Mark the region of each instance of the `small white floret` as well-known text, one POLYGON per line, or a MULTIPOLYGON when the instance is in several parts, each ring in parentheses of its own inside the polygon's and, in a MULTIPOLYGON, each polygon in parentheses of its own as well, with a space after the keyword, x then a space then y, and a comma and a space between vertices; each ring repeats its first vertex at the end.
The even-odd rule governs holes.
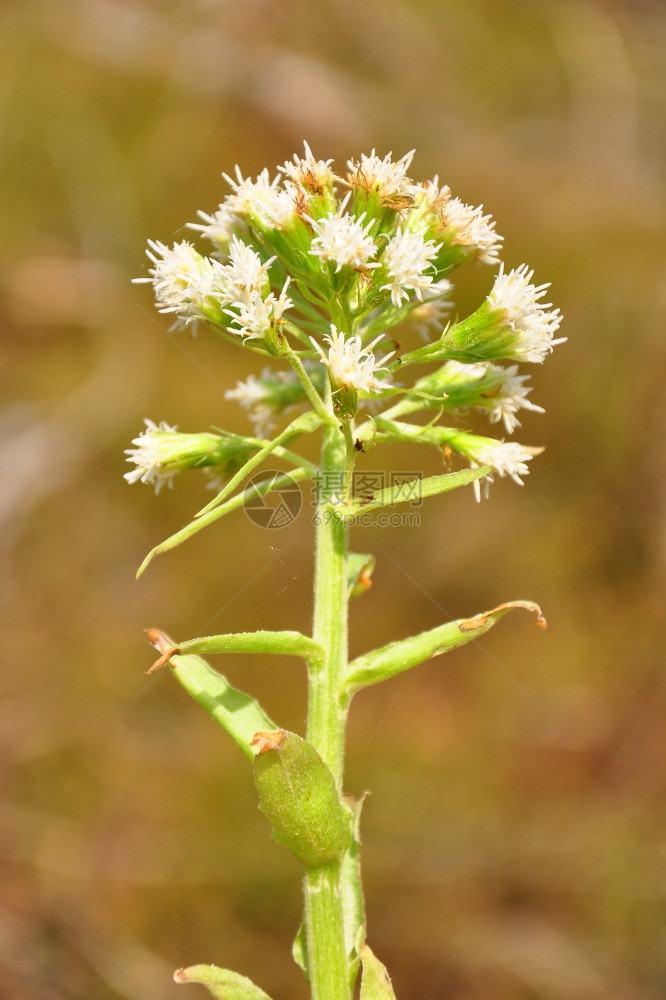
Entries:
POLYGON ((240 220, 238 215, 230 209, 226 203, 222 203, 215 212, 210 215, 200 211, 196 214, 203 220, 203 224, 197 223, 187 223, 188 228, 199 232, 212 242, 219 249, 225 249, 234 233, 234 229, 238 225, 240 220))
POLYGON ((495 232, 495 223, 490 215, 483 215, 483 206, 473 207, 464 203, 458 197, 448 200, 444 209, 443 216, 446 225, 454 231, 454 242, 458 245, 474 247, 480 251, 478 260, 491 264, 497 263, 499 252, 503 238, 495 232))
POLYGON ((263 292, 268 290, 270 282, 266 273, 276 257, 271 258, 264 263, 257 252, 234 236, 230 242, 228 263, 224 266, 229 288, 229 299, 234 302, 243 301, 256 292, 263 292))
POLYGON ((399 228, 395 235, 390 240, 383 255, 382 264, 387 270, 390 281, 382 286, 382 290, 390 290, 393 303, 398 308, 403 300, 408 302, 410 290, 414 292, 417 299, 423 300, 423 293, 432 286, 433 275, 425 272, 436 269, 432 261, 442 246, 424 238, 424 230, 413 232, 399 228))
POLYGON ((542 362, 555 345, 564 342, 565 338, 554 340, 553 336, 561 324, 562 317, 558 309, 552 309, 551 303, 540 303, 551 283, 547 283, 537 286, 531 283, 533 271, 524 264, 506 274, 502 265, 487 300, 491 309, 502 314, 502 321, 516 333, 516 342, 513 349, 513 357, 532 362, 542 362))
MULTIPOLYGON (((472 468, 490 465, 502 477, 508 475, 517 485, 524 485, 521 477, 530 473, 526 463, 535 456, 532 451, 515 442, 496 442, 489 439, 479 439, 469 451, 473 456, 470 464, 472 468)), ((483 479, 484 489, 484 496, 488 498, 489 488, 493 481, 493 476, 489 474, 483 479)), ((473 485, 477 503, 481 498, 480 480, 475 480, 473 485)))
POLYGON ((136 438, 131 443, 137 447, 125 450, 128 462, 135 464, 135 468, 124 474, 124 479, 130 484, 140 481, 147 484, 154 484, 156 495, 165 483, 172 488, 174 476, 178 470, 173 468, 169 471, 164 469, 165 455, 171 450, 163 445, 170 435, 177 433, 177 427, 168 425, 164 420, 159 425, 147 418, 143 420, 147 428, 136 438))
POLYGON ((451 195, 450 187, 447 184, 440 187, 438 174, 432 179, 416 184, 409 185, 409 192, 412 196, 414 207, 418 209, 424 209, 429 212, 441 212, 445 205, 450 201, 451 195))
POLYGON ((529 375, 518 375, 518 365, 509 366, 505 369, 490 365, 489 369, 502 375, 502 382, 498 391, 487 399, 486 404, 489 410, 489 418, 491 423, 496 423, 502 420, 506 429, 507 433, 511 434, 520 424, 517 414, 518 410, 523 409, 538 413, 545 413, 544 408, 535 404, 527 398, 533 387, 523 384, 529 379, 529 375))
POLYGON ((230 329, 248 339, 262 339, 278 326, 285 311, 293 307, 293 302, 286 293, 289 285, 288 277, 282 291, 277 298, 272 291, 265 295, 256 290, 250 291, 241 298, 240 297, 225 311, 234 321, 230 329))
POLYGON ((362 154, 359 161, 349 160, 347 165, 349 169, 348 180, 354 186, 362 186, 369 190, 376 188, 380 189, 382 197, 387 200, 399 195, 408 195, 410 182, 406 172, 410 165, 415 151, 411 150, 397 161, 393 161, 390 151, 383 159, 378 157, 373 149, 370 155, 362 154))
POLYGON ((280 187, 280 177, 275 177, 272 181, 266 168, 254 179, 244 178, 238 166, 235 167, 236 180, 226 174, 222 175, 232 188, 232 192, 225 200, 226 207, 234 214, 243 217, 252 216, 268 228, 282 227, 293 217, 296 209, 295 198, 295 190, 291 184, 285 188, 280 187))
POLYGON ((283 166, 278 167, 278 171, 295 184, 315 193, 322 194, 327 188, 331 189, 335 176, 329 165, 334 161, 330 159, 325 161, 315 159, 307 142, 304 142, 305 157, 300 158, 294 153, 293 162, 287 160, 283 166))
POLYGON ((375 372, 385 371, 385 363, 396 351, 392 351, 379 361, 376 360, 372 349, 384 338, 382 334, 364 348, 360 336, 345 337, 344 333, 338 331, 335 325, 331 324, 331 335, 323 338, 330 346, 327 354, 317 342, 312 341, 323 362, 328 368, 331 381, 334 387, 354 388, 358 391, 375 392, 386 388, 388 384, 375 378, 375 372))
POLYGON ((226 297, 228 290, 224 268, 216 261, 199 254, 189 242, 183 241, 170 248, 158 241, 148 240, 149 248, 146 252, 154 266, 149 269, 149 278, 134 279, 135 283, 149 282, 153 284, 158 311, 177 315, 177 326, 186 326, 206 317, 206 307, 217 305, 226 297))
POLYGON ((346 214, 344 210, 349 199, 348 194, 337 212, 318 220, 308 219, 317 234, 311 245, 310 253, 319 257, 321 261, 335 263, 337 273, 344 266, 350 266, 359 270, 365 267, 378 267, 377 263, 369 263, 370 259, 376 255, 377 245, 369 233, 373 224, 372 220, 364 226, 365 212, 357 218, 346 214))
POLYGON ((422 302, 415 307, 411 314, 416 329, 426 340, 432 332, 441 333, 445 323, 453 307, 453 303, 448 297, 453 287, 452 282, 445 277, 433 282, 425 289, 422 302))

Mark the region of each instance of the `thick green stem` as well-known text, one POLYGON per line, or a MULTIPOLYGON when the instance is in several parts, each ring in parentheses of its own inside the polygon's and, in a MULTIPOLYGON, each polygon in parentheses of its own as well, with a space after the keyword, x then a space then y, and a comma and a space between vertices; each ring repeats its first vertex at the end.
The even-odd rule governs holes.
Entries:
POLYGON ((334 865, 307 870, 304 881, 305 918, 308 967, 313 1000, 350 1000, 351 994, 349 985, 342 913, 342 895, 340 881, 340 865, 334 865))
POLYGON ((342 499, 347 480, 348 454, 344 435, 337 425, 330 424, 325 427, 317 501, 316 522, 316 548, 313 639, 325 652, 325 662, 322 670, 312 670, 310 676, 307 738, 317 749, 333 773, 340 791, 342 782, 346 712, 340 707, 338 695, 347 662, 347 600, 347 526, 334 507, 342 499))
MULTIPOLYGON (((323 666, 313 664, 310 669, 307 738, 317 749, 333 773, 339 792, 342 787, 346 717, 346 706, 342 706, 339 694, 347 661, 347 609, 348 597, 347 566, 347 527, 335 510, 335 501, 340 499, 345 486, 348 463, 348 453, 345 437, 336 422, 330 421, 324 426, 324 439, 317 500, 314 617, 313 638, 325 652, 323 666)), ((340 863, 306 872, 304 884, 308 968, 313 1000, 351 1000, 345 939, 340 863)))

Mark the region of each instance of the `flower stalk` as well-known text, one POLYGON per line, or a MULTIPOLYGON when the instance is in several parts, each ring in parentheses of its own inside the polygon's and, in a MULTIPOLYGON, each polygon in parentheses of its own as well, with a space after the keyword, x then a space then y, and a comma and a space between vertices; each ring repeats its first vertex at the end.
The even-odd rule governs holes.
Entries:
MULTIPOLYGON (((557 343, 560 312, 542 301, 548 285, 534 285, 526 264, 507 272, 499 261, 501 241, 490 216, 452 196, 438 178, 416 184, 408 175, 414 151, 398 159, 362 154, 341 177, 305 145, 304 156, 287 161, 272 180, 266 169, 255 179, 224 175, 232 189, 217 209, 190 226, 213 244, 213 254, 203 254, 185 240, 172 247, 150 240, 148 277, 135 280, 152 283, 158 310, 173 317, 175 328, 193 333, 203 325, 223 340, 265 357, 273 364, 225 393, 253 420, 253 437, 212 430, 190 435, 151 421, 126 455, 134 467, 124 478, 160 486, 197 467, 213 478, 217 493, 187 525, 153 548, 140 568, 236 510, 255 510, 310 481, 314 482, 314 613, 311 637, 291 628, 198 637, 175 643, 158 628, 147 631, 160 656, 150 671, 165 668, 223 729, 251 763, 260 807, 272 827, 274 841, 290 850, 303 867, 304 918, 292 954, 307 976, 313 1000, 352 1000, 361 968, 361 1000, 396 1000, 387 969, 368 947, 360 862, 360 801, 345 795, 344 766, 347 719, 353 697, 366 688, 477 639, 513 609, 528 609, 546 626, 539 607, 531 601, 511 601, 467 619, 446 622, 417 635, 391 641, 348 662, 348 601, 367 594, 375 561, 370 554, 349 552, 349 534, 357 519, 407 506, 471 483, 478 500, 497 474, 522 485, 530 461, 541 449, 472 432, 461 420, 472 410, 511 433, 519 426, 518 411, 541 413, 517 368, 520 363, 542 363, 557 343), (254 697, 235 688, 201 656, 246 653, 299 656, 308 668, 308 709, 305 737, 279 728, 254 697), (366 453, 395 442, 434 448, 443 460, 444 472, 423 478, 412 471, 395 481, 356 485, 355 465, 366 453), (452 271, 469 260, 500 268, 492 288, 477 311, 451 324, 452 271), (319 464, 291 449, 293 437, 321 435, 319 464), (258 471, 268 460, 283 462, 289 469, 261 477, 258 471), (405 326, 406 348, 387 332, 405 326), (269 434, 288 410, 293 418, 283 430, 269 434), (404 376, 414 365, 418 373, 410 385, 404 376), (422 339, 410 344, 410 326, 422 339)), ((178 969, 175 981, 201 983, 217 1000, 271 1000, 248 978, 213 965, 178 969)))

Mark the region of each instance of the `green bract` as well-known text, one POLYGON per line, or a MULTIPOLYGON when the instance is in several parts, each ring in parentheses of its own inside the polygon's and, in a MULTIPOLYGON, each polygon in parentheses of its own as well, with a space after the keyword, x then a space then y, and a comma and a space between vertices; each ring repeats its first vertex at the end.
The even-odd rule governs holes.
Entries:
POLYGON ((252 742, 257 751, 254 763, 254 778, 260 801, 260 809, 272 823, 274 839, 290 849, 300 862, 308 868, 316 868, 340 862, 350 845, 352 833, 352 818, 349 808, 340 801, 333 775, 315 748, 295 734, 278 730, 256 733, 252 742))

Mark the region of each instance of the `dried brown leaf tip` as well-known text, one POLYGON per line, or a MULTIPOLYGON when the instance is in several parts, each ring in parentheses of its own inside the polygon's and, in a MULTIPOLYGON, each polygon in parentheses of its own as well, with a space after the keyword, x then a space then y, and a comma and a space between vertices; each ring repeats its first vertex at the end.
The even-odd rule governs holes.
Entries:
POLYGON ((250 746, 256 747, 258 755, 280 748, 286 737, 286 730, 279 729, 274 731, 260 731, 255 734, 250 742, 250 746))
POLYGON ((179 647, 174 645, 170 638, 161 630, 154 628, 149 628, 144 630, 152 646, 162 654, 151 666, 145 673, 149 675, 157 671, 169 663, 172 657, 180 652, 179 647))
POLYGON ((501 616, 508 611, 519 608, 523 608, 536 614, 537 617, 536 622, 537 627, 544 629, 547 627, 547 621, 540 608, 536 603, 528 601, 515 601, 502 604, 471 619, 459 622, 460 629, 465 632, 474 631, 484 627, 488 624, 488 620, 497 615, 501 616))

